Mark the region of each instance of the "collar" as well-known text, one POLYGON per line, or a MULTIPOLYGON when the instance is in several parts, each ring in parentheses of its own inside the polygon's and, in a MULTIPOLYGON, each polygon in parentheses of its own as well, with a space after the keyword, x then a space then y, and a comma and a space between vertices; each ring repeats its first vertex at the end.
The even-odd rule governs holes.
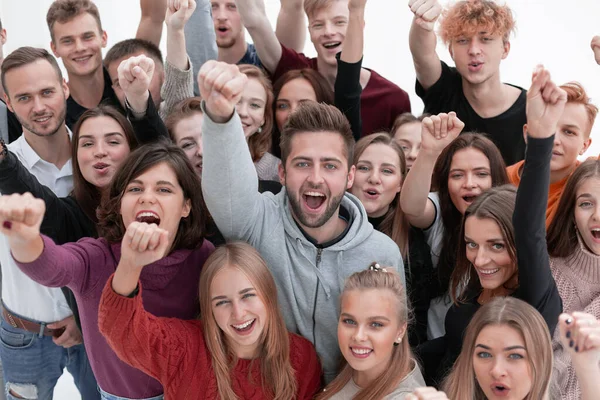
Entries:
POLYGON ((346 226, 343 232, 335 238, 327 242, 320 244, 313 238, 305 232, 297 221, 292 217, 298 228, 305 238, 312 244, 317 248, 326 248, 332 246, 342 240, 345 236, 349 230, 352 223, 352 216, 349 211, 340 204, 339 212, 338 217, 346 222, 346 226))
MULTIPOLYGON (((25 138, 23 133, 14 143, 14 145, 20 147, 22 156, 23 158, 30 167, 36 164, 40 161, 44 161, 40 157, 30 145, 25 138)), ((72 139, 72 133, 70 129, 65 125, 70 139, 72 139)))

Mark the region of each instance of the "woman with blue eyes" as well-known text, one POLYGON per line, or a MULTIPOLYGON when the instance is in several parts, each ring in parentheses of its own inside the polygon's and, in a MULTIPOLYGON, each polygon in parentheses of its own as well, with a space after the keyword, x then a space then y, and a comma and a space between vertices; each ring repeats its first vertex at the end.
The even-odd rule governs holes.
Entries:
POLYGON ((321 382, 321 367, 314 347, 308 340, 287 331, 278 305, 276 284, 265 262, 254 248, 243 242, 230 242, 218 248, 207 260, 201 274, 199 286, 201 320, 187 320, 155 317, 147 311, 141 296, 146 287, 143 281, 138 282, 142 268, 120 274, 121 265, 106 285, 100 302, 99 319, 100 330, 110 345, 124 361, 158 379, 164 386, 166 399, 250 399, 305 400, 312 399, 321 382))
POLYGON ((274 125, 273 108, 274 97, 271 82, 262 70, 253 65, 243 64, 238 67, 248 78, 242 97, 236 106, 236 110, 241 120, 245 137, 248 143, 252 159, 257 171, 259 180, 270 181, 279 181, 278 168, 281 160, 269 152, 272 146, 272 133, 274 125))
MULTIPOLYGON (((579 166, 568 179, 548 231, 548 249, 551 257, 550 264, 559 292, 563 301, 564 313, 579 311, 591 314, 600 319, 600 162, 596 159, 588 159, 579 166)), ((570 349, 563 347, 558 328, 554 333, 553 340, 555 378, 562 398, 579 398, 581 394, 581 386, 576 376, 576 370, 568 354, 570 349)))
POLYGON ((381 268, 376 262, 366 270, 354 273, 347 279, 340 299, 341 309, 338 325, 338 338, 339 346, 346 363, 340 373, 324 390, 316 399, 321 400, 378 399, 393 400, 402 400, 416 389, 425 385, 418 365, 413 357, 406 334, 409 319, 408 315, 406 291, 398 274, 392 269, 381 268))
POLYGON ((443 388, 449 399, 480 400, 504 399, 509 400, 548 400, 550 381, 552 370, 552 351, 547 323, 535 308, 523 301, 512 297, 496 297, 478 310, 470 322, 465 333, 463 348, 450 374, 444 383, 443 388))
POLYGON ((418 349, 426 368, 427 380, 438 383, 452 367, 461 350, 463 334, 472 317, 481 306, 500 296, 510 296, 523 300, 535 308, 545 319, 549 332, 553 332, 562 309, 562 303, 551 271, 546 241, 545 216, 550 176, 550 164, 554 143, 554 134, 566 100, 566 92, 551 82, 549 72, 540 66, 534 72, 527 100, 528 132, 526 154, 521 183, 517 192, 511 184, 490 189, 478 196, 465 211, 459 237, 465 242, 457 252, 456 264, 451 277, 450 293, 453 303, 446 316, 445 323, 446 333, 443 337, 427 342, 418 349))
POLYGON ((429 248, 421 231, 409 226, 399 205, 400 193, 406 172, 405 157, 403 152, 389 133, 376 133, 360 139, 355 145, 353 164, 355 168, 354 184, 349 191, 359 199, 367 212, 369 221, 375 229, 389 236, 398 246, 401 252, 407 279, 407 285, 410 289, 409 298, 415 318, 415 323, 410 326, 408 334, 413 347, 427 340, 427 312, 431 298, 429 294, 434 286, 433 270, 429 248))
POLYGON ((98 239, 86 238, 60 246, 40 233, 46 207, 42 200, 34 198, 31 194, 0 196, 0 232, 7 237, 13 257, 23 272, 36 282, 49 287, 68 287, 74 293, 79 309, 84 340, 88 356, 103 399, 162 399, 163 388, 159 381, 121 361, 110 348, 98 329, 98 307, 103 288, 113 273, 134 282, 130 292, 134 292, 139 278, 145 292, 140 293, 147 310, 157 316, 191 319, 198 316, 198 282, 203 264, 215 247, 204 238, 206 218, 206 211, 198 178, 181 149, 165 143, 143 145, 132 152, 116 172, 97 211, 98 239))
POLYGON ((456 263, 456 251, 461 243, 459 233, 461 221, 467 207, 480 195, 490 188, 508 183, 505 164, 497 147, 483 135, 471 133, 460 134, 464 124, 452 113, 425 117, 421 124, 421 147, 419 154, 406 177, 400 197, 400 204, 408 222, 414 228, 421 229, 430 248, 432 262, 435 269, 435 280, 439 285, 429 292, 433 299, 428 311, 427 338, 433 339, 444 335, 444 319, 451 302, 448 292, 450 276, 456 263))

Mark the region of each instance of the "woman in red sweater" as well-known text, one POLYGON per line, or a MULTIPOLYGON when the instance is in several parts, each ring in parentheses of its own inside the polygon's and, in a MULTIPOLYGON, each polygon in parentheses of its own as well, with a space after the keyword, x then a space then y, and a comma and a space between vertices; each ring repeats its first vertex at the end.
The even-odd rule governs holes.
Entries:
MULTIPOLYGON (((255 249, 247 244, 238 242, 226 244, 215 251, 207 260, 202 271, 199 284, 201 320, 186 321, 173 318, 158 318, 144 310, 141 293, 143 288, 139 283, 141 268, 134 270, 117 270, 105 286, 99 308, 99 328, 109 344, 122 360, 159 380, 163 384, 166 399, 247 399, 264 400, 311 399, 321 384, 321 367, 314 347, 308 340, 287 331, 279 309, 275 282, 266 264, 255 249)), ((140 233, 140 243, 147 243, 156 233, 152 228, 140 233)))

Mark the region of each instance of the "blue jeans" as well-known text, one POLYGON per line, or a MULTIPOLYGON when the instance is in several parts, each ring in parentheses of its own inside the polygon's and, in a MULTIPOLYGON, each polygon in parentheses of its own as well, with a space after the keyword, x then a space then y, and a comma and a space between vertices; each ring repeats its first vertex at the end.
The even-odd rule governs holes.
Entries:
POLYGON ((90 366, 83 344, 65 348, 54 344, 51 336, 42 336, 11 326, 4 318, 0 318, 0 356, 4 370, 3 373, 6 390, 7 400, 13 400, 18 398, 9 393, 10 391, 26 399, 52 400, 54 388, 65 367, 72 375, 83 400, 96 400, 100 399, 96 381, 90 366))
MULTIPOLYGON (((133 400, 127 398, 116 396, 103 391, 101 388, 98 388, 99 392, 100 390, 101 398, 103 400, 133 400)), ((140 400, 162 400, 164 399, 164 395, 160 395, 155 397, 144 399, 137 399, 140 400)))

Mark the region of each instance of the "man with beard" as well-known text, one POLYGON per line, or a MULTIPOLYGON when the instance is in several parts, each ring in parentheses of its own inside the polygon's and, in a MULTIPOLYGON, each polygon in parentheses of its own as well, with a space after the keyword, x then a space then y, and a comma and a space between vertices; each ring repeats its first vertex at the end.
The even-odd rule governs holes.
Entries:
MULTIPOLYGON (((73 314, 60 288, 46 288, 36 283, 21 272, 11 257, 7 238, 0 234, 0 262, 2 270, 2 317, 0 321, 0 340, 6 345, 0 346, 0 353, 8 392, 13 398, 50 399, 54 388, 65 367, 70 371, 84 399, 99 399, 97 385, 89 364, 73 314)), ((14 153, 22 164, 44 185, 61 197, 67 196, 73 188, 70 132, 65 124, 66 100, 69 95, 69 89, 54 57, 45 50, 28 47, 22 47, 10 54, 2 63, 0 79, 5 90, 5 98, 7 105, 23 126, 23 135, 8 146, 8 150, 14 153)), ((0 162, 6 153, 6 146, 0 144, 0 162)))
POLYGON ((206 204, 218 228, 227 240, 244 240, 258 249, 268 264, 278 286, 279 301, 288 329, 312 341, 321 358, 327 383, 336 376, 341 356, 337 342, 337 322, 339 315, 339 297, 346 278, 353 273, 365 269, 374 261, 389 268, 398 269, 405 283, 400 250, 389 237, 373 229, 359 200, 345 191, 353 184, 355 169, 351 164, 354 140, 348 121, 336 107, 310 102, 302 105, 291 115, 282 132, 282 162, 279 167, 280 180, 285 187, 276 195, 258 192, 257 176, 244 135, 240 119, 235 110, 247 79, 237 66, 209 60, 201 69, 198 81, 204 103, 203 135, 204 157, 202 181, 206 204))

